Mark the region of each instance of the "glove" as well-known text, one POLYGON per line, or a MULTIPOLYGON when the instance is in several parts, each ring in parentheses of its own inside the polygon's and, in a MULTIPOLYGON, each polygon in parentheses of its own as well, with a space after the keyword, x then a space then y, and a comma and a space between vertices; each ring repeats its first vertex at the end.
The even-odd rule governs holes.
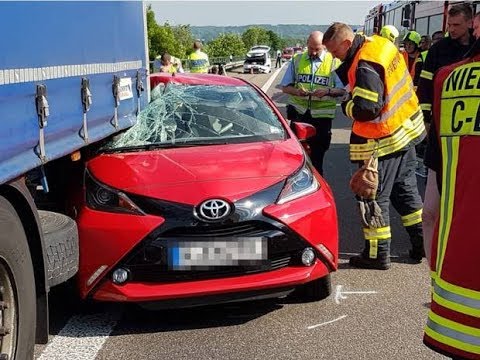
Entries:
POLYGON ((364 227, 373 228, 380 228, 386 226, 383 218, 381 209, 376 201, 374 200, 361 199, 358 202, 361 220, 364 227))
POLYGON ((372 155, 368 161, 360 168, 354 173, 350 181, 350 187, 353 192, 358 196, 365 199, 375 199, 376 193, 377 192, 379 179, 378 178, 378 160, 375 155, 372 155))

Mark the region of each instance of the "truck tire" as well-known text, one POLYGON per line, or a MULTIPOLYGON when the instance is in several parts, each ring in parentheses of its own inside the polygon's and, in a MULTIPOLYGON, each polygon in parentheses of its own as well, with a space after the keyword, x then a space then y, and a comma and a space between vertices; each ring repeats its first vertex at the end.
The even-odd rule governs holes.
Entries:
POLYGON ((27 239, 22 223, 14 208, 4 197, 0 196, 0 301, 4 303, 0 308, 0 353, 1 358, 22 360, 33 358, 36 326, 36 297, 34 271, 27 239))
POLYGON ((74 276, 78 272, 79 256, 78 231, 75 221, 67 216, 62 214, 48 211, 38 210, 41 223, 47 255, 47 271, 48 283, 50 287, 57 285, 64 282, 74 276))

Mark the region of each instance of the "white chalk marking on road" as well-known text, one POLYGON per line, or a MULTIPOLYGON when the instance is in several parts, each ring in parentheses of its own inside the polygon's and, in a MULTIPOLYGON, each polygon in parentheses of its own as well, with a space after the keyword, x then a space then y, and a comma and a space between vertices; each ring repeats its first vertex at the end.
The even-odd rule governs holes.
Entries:
POLYGON ((310 326, 309 326, 306 328, 310 330, 312 329, 329 324, 340 320, 346 317, 347 317, 347 315, 343 315, 333 320, 329 321, 323 323, 310 326))
POLYGON ((280 68, 275 71, 272 75, 262 87, 261 90, 266 93, 272 84, 273 82, 280 72, 285 64, 287 63, 284 63, 280 68))
POLYGON ((336 304, 340 304, 340 300, 346 299, 348 297, 344 295, 347 294, 375 294, 378 292, 376 291, 343 291, 342 293, 342 285, 337 285, 336 287, 335 298, 334 296, 336 304))
POLYGON ((54 337, 41 354, 37 360, 69 360, 73 359, 80 360, 91 360, 95 359, 98 353, 121 317, 121 311, 113 311, 115 312, 73 316, 67 323, 63 329, 54 337))

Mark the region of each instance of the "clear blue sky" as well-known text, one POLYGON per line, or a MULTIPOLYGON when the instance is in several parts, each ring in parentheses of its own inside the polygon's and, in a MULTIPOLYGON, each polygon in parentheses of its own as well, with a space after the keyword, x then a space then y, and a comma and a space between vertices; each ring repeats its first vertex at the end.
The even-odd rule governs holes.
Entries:
POLYGON ((304 24, 327 25, 335 21, 339 21, 351 24, 363 24, 365 16, 372 7, 380 3, 380 1, 253 1, 249 0, 239 1, 226 0, 220 1, 162 1, 147 2, 151 4, 156 16, 157 23, 162 24, 168 21, 172 25, 213 26, 229 26, 257 24, 304 24))

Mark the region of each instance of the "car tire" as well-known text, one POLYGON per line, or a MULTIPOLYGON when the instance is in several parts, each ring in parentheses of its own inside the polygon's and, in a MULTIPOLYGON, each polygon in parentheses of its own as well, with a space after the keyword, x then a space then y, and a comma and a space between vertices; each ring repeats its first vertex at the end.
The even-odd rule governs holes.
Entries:
POLYGON ((330 295, 332 291, 331 282, 331 278, 330 274, 322 278, 317 279, 302 285, 296 288, 294 294, 298 299, 304 302, 310 302, 322 300, 326 298, 330 295))
POLYGON ((40 210, 39 215, 41 222, 47 256, 47 267, 48 283, 50 288, 66 281, 72 277, 77 273, 79 264, 79 249, 78 232, 76 224, 74 220, 63 214, 47 211, 40 210))
POLYGON ((27 239, 22 223, 13 206, 4 197, 0 196, 0 300, 4 305, 0 310, 1 327, 3 335, 0 335, 0 357, 11 359, 32 359, 34 352, 36 321, 36 297, 34 271, 27 239))

